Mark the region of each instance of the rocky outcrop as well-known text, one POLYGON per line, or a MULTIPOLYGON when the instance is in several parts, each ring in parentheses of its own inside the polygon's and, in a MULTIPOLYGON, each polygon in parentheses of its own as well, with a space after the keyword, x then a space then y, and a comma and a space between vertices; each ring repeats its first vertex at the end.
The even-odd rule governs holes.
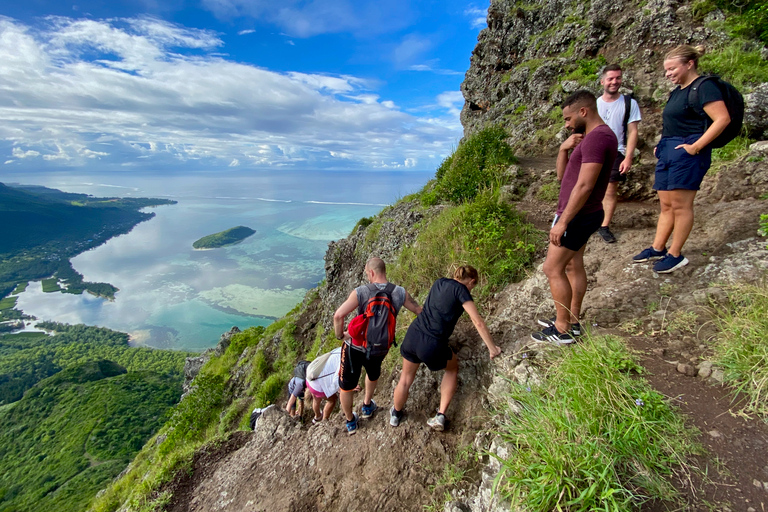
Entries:
POLYGON ((220 339, 216 346, 205 351, 200 356, 190 357, 186 359, 183 372, 184 372, 183 394, 182 398, 193 389, 193 380, 207 361, 212 357, 218 357, 222 355, 230 345, 232 336, 242 331, 238 327, 234 326, 229 331, 221 335, 220 339))

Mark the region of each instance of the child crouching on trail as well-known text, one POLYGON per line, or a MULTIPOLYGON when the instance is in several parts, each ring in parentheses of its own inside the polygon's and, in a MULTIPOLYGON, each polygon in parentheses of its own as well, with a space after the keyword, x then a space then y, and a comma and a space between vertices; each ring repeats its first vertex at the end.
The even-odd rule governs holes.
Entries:
POLYGON ((443 278, 437 280, 432 286, 421 313, 409 327, 400 350, 403 357, 402 373, 394 394, 394 405, 390 411, 390 426, 397 427, 402 417, 402 412, 417 371, 423 361, 431 371, 445 370, 440 387, 441 393, 440 406, 436 416, 427 422, 430 427, 439 431, 445 430, 445 413, 455 393, 458 382, 458 357, 449 346, 447 342, 464 310, 468 313, 474 325, 487 347, 492 360, 501 353, 501 349, 494 342, 470 295, 471 290, 477 285, 478 273, 476 269, 470 266, 462 266, 455 271, 453 279, 443 278))

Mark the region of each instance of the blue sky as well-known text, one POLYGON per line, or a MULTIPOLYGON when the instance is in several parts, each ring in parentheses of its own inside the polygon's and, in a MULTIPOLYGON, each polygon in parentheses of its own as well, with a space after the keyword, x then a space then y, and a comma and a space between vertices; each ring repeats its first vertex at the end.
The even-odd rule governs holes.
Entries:
POLYGON ((74 3, 43 0, 5 1, 0 13, 0 172, 78 168, 82 170, 184 170, 228 168, 374 169, 433 170, 462 137, 459 115, 463 102, 459 89, 480 29, 485 26, 486 3, 451 0, 194 0, 87 1, 74 3))

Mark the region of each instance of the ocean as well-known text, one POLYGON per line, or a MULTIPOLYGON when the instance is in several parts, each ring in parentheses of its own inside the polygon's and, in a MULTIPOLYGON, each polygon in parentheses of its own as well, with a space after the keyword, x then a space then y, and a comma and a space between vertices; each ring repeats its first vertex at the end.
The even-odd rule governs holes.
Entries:
POLYGON ((177 200, 178 204, 146 209, 157 215, 129 232, 72 259, 73 266, 87 281, 108 282, 120 289, 112 301, 85 294, 43 293, 41 283, 35 281, 18 297, 17 308, 39 319, 106 327, 129 333, 133 345, 196 351, 216 345, 220 335, 234 326, 241 328, 268 324, 294 307, 324 276, 323 257, 330 241, 346 237, 360 218, 373 215, 403 196, 419 190, 434 174, 430 172, 379 171, 363 172, 298 171, 275 170, 263 171, 228 171, 181 173, 112 172, 94 173, 71 172, 14 174, 3 172, 0 182, 32 184, 103 197, 159 197, 177 200), (257 233, 237 245, 209 250, 194 250, 191 245, 197 238, 240 225, 252 228, 257 233))

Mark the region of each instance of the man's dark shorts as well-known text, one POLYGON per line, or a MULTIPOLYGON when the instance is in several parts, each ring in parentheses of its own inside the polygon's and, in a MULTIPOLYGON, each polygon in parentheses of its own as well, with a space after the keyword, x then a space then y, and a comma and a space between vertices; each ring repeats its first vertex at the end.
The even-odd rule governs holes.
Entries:
POLYGON ((352 391, 357 387, 361 374, 362 368, 365 368, 367 376, 370 381, 377 381, 380 376, 382 363, 386 355, 367 358, 365 352, 354 349, 345 343, 342 348, 339 381, 340 389, 344 391, 352 391))
POLYGON ((622 182, 626 181, 626 174, 620 174, 620 165, 623 161, 625 159, 625 155, 617 152, 617 156, 614 162, 609 179, 609 183, 622 182))
POLYGON ((440 340, 424 333, 417 329, 411 324, 401 345, 400 352, 404 359, 415 364, 424 363, 432 371, 437 371, 445 369, 448 361, 453 358, 453 352, 446 340, 440 340))
POLYGON ((711 148, 702 149, 698 155, 690 155, 683 148, 675 149, 676 146, 683 144, 693 144, 702 136, 697 134, 686 137, 666 137, 661 139, 656 149, 657 162, 653 189, 658 191, 681 190, 699 190, 702 181, 711 164, 711 148))
MULTIPOLYGON (((602 224, 604 216, 604 210, 599 211, 587 214, 579 214, 567 225, 565 233, 561 238, 561 246, 573 251, 579 251, 587 242, 592 235, 599 229, 602 224)), ((552 226, 557 222, 558 216, 556 216, 552 226)))

